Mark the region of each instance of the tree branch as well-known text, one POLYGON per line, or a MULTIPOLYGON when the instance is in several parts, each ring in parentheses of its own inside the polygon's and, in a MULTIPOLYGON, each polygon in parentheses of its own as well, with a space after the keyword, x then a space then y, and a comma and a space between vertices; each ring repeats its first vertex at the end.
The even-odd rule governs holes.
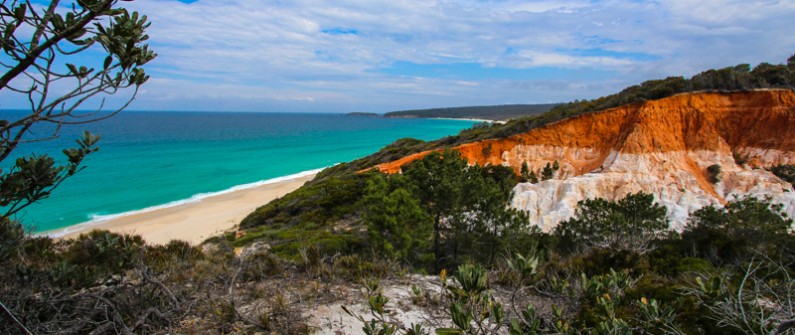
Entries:
MULTIPOLYGON (((67 37, 82 29, 103 13, 109 9, 115 0, 105 0, 98 4, 98 10, 90 9, 88 14, 71 26, 50 38, 40 45, 32 45, 26 54, 25 58, 19 61, 19 64, 8 71, 0 78, 0 89, 5 88, 9 82, 22 73, 36 61, 44 51, 49 49, 67 37)), ((47 20, 48 15, 45 14, 45 20, 47 20)), ((46 25, 46 22, 42 25, 46 25)), ((52 2, 57 3, 57 1, 52 2)))

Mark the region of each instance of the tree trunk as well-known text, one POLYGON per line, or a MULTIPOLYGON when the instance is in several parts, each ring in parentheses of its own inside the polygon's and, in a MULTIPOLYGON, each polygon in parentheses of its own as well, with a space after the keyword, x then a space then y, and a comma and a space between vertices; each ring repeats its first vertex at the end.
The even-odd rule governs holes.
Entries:
POLYGON ((439 214, 436 214, 434 218, 434 255, 435 259, 434 264, 436 274, 441 271, 440 260, 441 262, 440 238, 440 222, 441 218, 439 214))

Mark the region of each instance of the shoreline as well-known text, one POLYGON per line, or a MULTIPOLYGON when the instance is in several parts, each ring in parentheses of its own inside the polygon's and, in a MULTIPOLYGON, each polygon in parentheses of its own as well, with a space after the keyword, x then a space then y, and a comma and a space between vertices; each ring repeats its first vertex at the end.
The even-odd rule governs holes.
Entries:
POLYGON ((453 118, 437 117, 429 118, 429 119, 450 120, 463 120, 467 121, 486 122, 500 124, 504 124, 508 121, 498 120, 485 119, 473 118, 453 118))
POLYGON ((94 230, 106 230, 117 233, 140 235, 149 244, 164 244, 176 239, 186 241, 196 246, 208 238, 225 232, 237 226, 243 218, 256 209, 299 188, 323 169, 317 169, 248 184, 240 185, 218 192, 198 194, 187 199, 171 202, 166 204, 118 214, 102 216, 90 221, 67 227, 36 233, 35 236, 47 236, 57 239, 69 239, 94 230))

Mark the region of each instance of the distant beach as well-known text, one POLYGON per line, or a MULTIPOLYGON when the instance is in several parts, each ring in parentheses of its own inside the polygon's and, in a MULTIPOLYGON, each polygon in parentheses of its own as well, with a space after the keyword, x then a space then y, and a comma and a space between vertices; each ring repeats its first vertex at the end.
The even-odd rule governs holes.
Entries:
POLYGON ((444 120, 462 120, 466 121, 483 122, 494 123, 499 124, 503 124, 507 123, 507 121, 501 120, 481 119, 477 118, 449 118, 440 117, 436 118, 431 118, 429 119, 444 120))
POLYGON ((220 192, 202 197, 194 201, 189 201, 142 210, 121 215, 111 216, 86 223, 52 231, 43 232, 40 234, 60 238, 73 238, 96 229, 108 230, 112 232, 141 235, 149 244, 165 244, 172 240, 184 240, 196 246, 208 238, 221 234, 235 227, 246 216, 257 208, 289 193, 297 189, 315 176, 318 171, 309 171, 304 173, 268 181, 249 187, 234 188, 226 192, 220 192))

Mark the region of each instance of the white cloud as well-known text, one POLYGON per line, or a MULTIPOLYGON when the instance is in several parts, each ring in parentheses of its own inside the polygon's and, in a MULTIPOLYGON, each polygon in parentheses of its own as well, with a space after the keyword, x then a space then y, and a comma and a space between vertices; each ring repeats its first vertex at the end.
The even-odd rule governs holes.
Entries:
POLYGON ((706 68, 765 61, 781 62, 795 50, 795 36, 789 32, 795 20, 795 3, 780 1, 683 1, 641 2, 626 0, 598 1, 487 1, 397 0, 385 2, 347 0, 335 1, 306 0, 284 1, 232 0, 202 0, 189 4, 168 0, 140 0, 129 3, 129 7, 148 15, 153 23, 150 29, 151 42, 159 56, 148 69, 155 77, 134 107, 149 108, 156 103, 164 109, 196 109, 201 100, 215 99, 219 108, 255 109, 271 103, 280 109, 295 101, 295 109, 311 110, 321 104, 340 111, 360 105, 380 112, 412 106, 427 106, 519 102, 544 102, 596 97, 643 80, 671 75, 691 75, 706 68), (533 70, 539 68, 596 69, 612 73, 608 81, 604 77, 560 78, 473 78, 465 74, 440 77, 431 72, 395 76, 381 71, 397 62, 432 65, 479 63, 485 68, 533 70))

